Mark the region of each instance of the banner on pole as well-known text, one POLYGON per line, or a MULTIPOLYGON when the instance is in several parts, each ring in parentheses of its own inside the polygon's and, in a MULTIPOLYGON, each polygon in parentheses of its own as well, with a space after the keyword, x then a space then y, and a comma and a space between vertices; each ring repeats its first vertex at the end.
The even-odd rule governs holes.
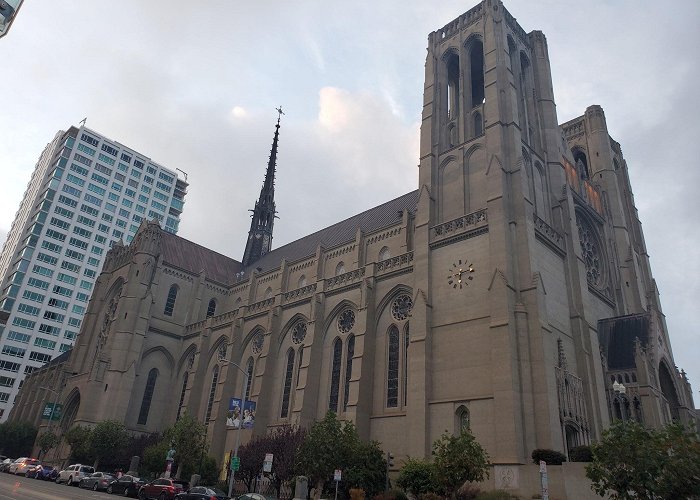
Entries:
POLYGON ((241 398, 230 398, 227 419, 227 427, 237 429, 242 426, 242 428, 251 428, 254 426, 256 407, 256 403, 253 401, 247 400, 241 409, 241 398))

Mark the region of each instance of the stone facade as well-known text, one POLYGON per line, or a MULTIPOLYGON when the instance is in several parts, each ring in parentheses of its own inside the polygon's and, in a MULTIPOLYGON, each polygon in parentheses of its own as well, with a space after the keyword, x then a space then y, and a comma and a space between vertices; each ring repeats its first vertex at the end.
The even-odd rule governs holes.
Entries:
POLYGON ((420 142, 419 189, 268 253, 248 266, 163 231, 154 223, 143 224, 131 246, 112 248, 97 284, 76 345, 69 357, 30 375, 10 418, 39 421, 37 411, 48 372, 64 405, 63 429, 115 417, 137 432, 155 432, 172 424, 184 409, 207 423, 212 453, 219 459, 234 446, 235 431, 226 427, 229 399, 243 394, 258 405, 255 428, 243 430, 244 439, 284 423, 308 426, 331 409, 355 423, 362 438, 375 440, 398 456, 429 457, 432 442, 443 432, 469 426, 511 488, 518 491, 519 464, 528 464, 533 448, 567 449, 596 440, 613 418, 636 418, 653 427, 675 420, 697 421, 688 380, 676 369, 620 146, 609 137, 602 108, 591 105, 583 116, 560 126, 556 117, 546 39, 540 31, 526 34, 498 0, 486 0, 429 36, 420 142), (627 394, 612 391, 612 381, 625 383, 627 394), (244 373, 252 374, 244 388, 244 373))

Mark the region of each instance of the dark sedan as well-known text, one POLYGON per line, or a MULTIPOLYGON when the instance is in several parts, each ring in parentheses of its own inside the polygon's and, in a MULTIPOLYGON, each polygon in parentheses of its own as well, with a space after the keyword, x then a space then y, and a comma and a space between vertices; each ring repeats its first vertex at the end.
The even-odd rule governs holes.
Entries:
POLYGON ((94 491, 103 490, 107 490, 111 482, 115 480, 115 477, 111 475, 104 472, 96 472, 86 477, 82 478, 78 485, 81 488, 91 489, 94 491))
POLYGON ((120 478, 114 480, 107 486, 107 493, 112 494, 122 494, 131 497, 137 497, 139 489, 145 483, 138 478, 130 475, 125 475, 120 478))
POLYGON ((230 497, 222 491, 215 488, 200 486, 190 488, 187 492, 180 493, 175 496, 175 500, 230 500, 230 497))

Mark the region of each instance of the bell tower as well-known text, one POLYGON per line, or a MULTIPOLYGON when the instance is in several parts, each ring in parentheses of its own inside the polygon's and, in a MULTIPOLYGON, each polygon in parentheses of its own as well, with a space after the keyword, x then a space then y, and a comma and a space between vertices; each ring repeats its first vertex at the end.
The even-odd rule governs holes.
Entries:
MULTIPOLYGON (((546 39, 540 31, 526 33, 499 0, 485 0, 428 37, 420 147, 419 182, 420 192, 416 216, 413 319, 411 324, 410 401, 417 401, 409 416, 409 435, 424 435, 422 429, 442 429, 443 422, 467 415, 473 432, 484 443, 495 463, 527 463, 533 448, 563 449, 556 379, 558 338, 564 337, 562 350, 570 352, 571 365, 577 364, 576 343, 588 343, 590 335, 572 340, 571 311, 552 300, 555 294, 567 295, 562 243, 546 235, 573 233, 561 198, 564 188, 562 135, 556 117, 546 39), (455 376, 460 378, 459 388, 449 388, 455 376), (550 274, 548 266, 555 266, 558 272, 550 274)), ((410 455, 429 455, 430 437, 423 442, 411 442, 410 455)), ((584 363, 594 364, 598 344, 582 347, 590 354, 584 363)), ((600 405, 587 393, 591 407, 600 405)), ((571 372, 583 372, 583 368, 571 366, 571 372)))

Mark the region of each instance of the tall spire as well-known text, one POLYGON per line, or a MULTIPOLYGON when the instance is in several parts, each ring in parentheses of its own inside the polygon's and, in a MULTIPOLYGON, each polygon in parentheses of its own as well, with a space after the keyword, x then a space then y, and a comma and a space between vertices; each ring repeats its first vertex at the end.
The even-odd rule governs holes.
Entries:
POLYGON ((264 182, 258 199, 252 212, 252 219, 247 242, 242 262, 245 267, 252 264, 271 250, 273 225, 276 214, 274 198, 274 184, 281 114, 284 114, 281 107, 277 108, 278 117, 264 182))

